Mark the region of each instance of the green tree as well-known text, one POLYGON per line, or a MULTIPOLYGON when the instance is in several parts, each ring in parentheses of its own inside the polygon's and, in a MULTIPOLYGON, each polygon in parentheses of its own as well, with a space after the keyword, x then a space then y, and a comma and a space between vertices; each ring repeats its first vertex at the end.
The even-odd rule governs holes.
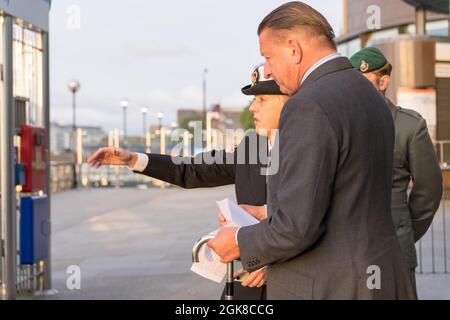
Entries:
POLYGON ((253 116, 249 109, 250 106, 247 106, 242 112, 240 116, 240 122, 243 129, 244 130, 254 129, 255 127, 253 116))

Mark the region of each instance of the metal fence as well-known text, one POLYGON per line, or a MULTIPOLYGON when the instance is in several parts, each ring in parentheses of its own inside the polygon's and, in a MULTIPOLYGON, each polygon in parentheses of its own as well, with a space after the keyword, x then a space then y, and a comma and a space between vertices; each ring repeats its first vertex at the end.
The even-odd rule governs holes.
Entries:
POLYGON ((91 168, 85 163, 77 167, 73 163, 67 162, 51 162, 51 187, 52 193, 60 192, 72 189, 74 188, 74 179, 76 176, 78 180, 78 186, 82 188, 95 187, 93 188, 110 187, 125 187, 130 186, 135 187, 140 185, 153 186, 161 186, 162 184, 155 179, 139 175, 134 174, 130 169, 124 168, 105 166, 98 168, 91 168), (74 175, 74 170, 78 172, 74 175))
POLYGON ((449 229, 450 211, 448 198, 449 196, 446 189, 439 208, 428 231, 421 240, 416 243, 416 247, 418 262, 418 267, 417 272, 421 274, 449 274, 449 253, 448 249, 450 245, 449 229))
POLYGON ((434 144, 436 153, 441 164, 445 165, 450 162, 450 141, 442 140, 438 141, 437 140, 434 144))
POLYGON ((58 192, 66 190, 73 188, 74 184, 74 164, 67 162, 51 162, 51 172, 50 176, 51 190, 52 193, 58 192))

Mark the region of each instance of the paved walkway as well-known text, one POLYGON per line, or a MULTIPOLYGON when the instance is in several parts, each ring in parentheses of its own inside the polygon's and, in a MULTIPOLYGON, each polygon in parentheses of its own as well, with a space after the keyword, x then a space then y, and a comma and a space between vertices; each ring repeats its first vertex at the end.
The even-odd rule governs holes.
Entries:
POLYGON ((217 228, 216 216, 218 211, 215 201, 227 197, 234 198, 234 187, 205 190, 181 190, 176 188, 139 190, 135 189, 93 189, 76 192, 71 191, 54 195, 52 201, 53 223, 53 272, 54 286, 59 292, 57 298, 74 299, 213 299, 219 296, 223 287, 202 278, 190 272, 192 246, 199 237, 217 228), (81 290, 70 290, 66 289, 67 269, 71 265, 78 265, 81 269, 81 290))
MULTIPOLYGON (((217 228, 216 217, 218 211, 215 201, 228 197, 234 199, 234 188, 230 187, 205 190, 181 190, 177 188, 140 190, 136 189, 93 189, 55 194, 52 199, 53 229, 53 276, 54 286, 59 292, 55 299, 217 299, 224 286, 210 282, 190 272, 192 246, 199 237, 217 228), (66 270, 71 264, 81 267, 81 290, 69 290, 66 286, 67 275, 66 270)), ((419 275, 417 279, 420 299, 450 299, 450 275, 426 275, 419 275)))

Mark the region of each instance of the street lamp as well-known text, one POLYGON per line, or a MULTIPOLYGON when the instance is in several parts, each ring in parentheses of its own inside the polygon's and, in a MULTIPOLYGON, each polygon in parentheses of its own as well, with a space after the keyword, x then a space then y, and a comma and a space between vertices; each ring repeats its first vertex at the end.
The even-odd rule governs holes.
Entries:
POLYGON ((206 123, 207 105, 206 96, 207 78, 208 69, 206 67, 203 71, 203 124, 204 127, 206 125, 205 121, 206 123))
POLYGON ((80 90, 81 86, 79 82, 76 80, 71 80, 68 85, 69 90, 72 92, 72 101, 73 121, 73 131, 77 130, 76 129, 76 93, 80 90))
POLYGON ((78 169, 76 164, 77 162, 77 153, 76 148, 78 143, 76 141, 77 137, 76 114, 76 93, 80 90, 81 86, 78 80, 71 80, 68 85, 68 89, 71 91, 72 95, 72 110, 73 114, 72 133, 72 149, 74 158, 73 171, 73 187, 76 189, 78 186, 78 175, 77 173, 78 169))
POLYGON ((164 117, 164 113, 160 112, 158 112, 157 115, 158 120, 159 124, 159 129, 163 128, 162 127, 162 120, 164 117))
POLYGON ((159 112, 158 111, 157 116, 159 124, 160 143, 160 154, 165 154, 165 143, 166 135, 165 128, 162 127, 162 121, 165 113, 159 112))
POLYGON ((141 112, 143 117, 143 133, 144 141, 145 141, 147 134, 147 124, 146 122, 147 118, 148 108, 145 106, 141 108, 141 112))
POLYGON ((144 107, 141 108, 141 110, 143 117, 143 129, 144 135, 146 134, 147 130, 146 117, 147 119, 148 108, 144 106, 144 107))
POLYGON ((127 122, 126 118, 127 114, 127 109, 129 105, 129 101, 126 99, 122 99, 121 104, 122 109, 123 107, 123 131, 124 133, 123 144, 125 147, 127 136, 127 122))

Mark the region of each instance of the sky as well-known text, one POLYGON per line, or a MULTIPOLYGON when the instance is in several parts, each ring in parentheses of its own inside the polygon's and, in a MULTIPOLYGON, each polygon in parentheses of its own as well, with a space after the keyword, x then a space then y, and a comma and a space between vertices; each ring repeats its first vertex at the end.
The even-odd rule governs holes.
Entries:
MULTIPOLYGON (((148 124, 157 123, 156 112, 164 112, 164 123, 168 125, 176 120, 176 110, 182 108, 202 109, 202 88, 203 70, 207 68, 207 104, 220 103, 223 107, 236 108, 247 106, 249 98, 241 94, 240 89, 250 83, 250 75, 253 67, 264 60, 260 56, 256 31, 259 23, 268 13, 287 1, 275 0, 177 0, 167 1, 145 0, 53 0, 50 15, 51 119, 61 124, 72 124, 71 94, 66 86, 71 79, 77 79, 81 84, 81 89, 77 95, 77 126, 101 126, 107 131, 122 127, 123 119, 120 102, 124 98, 129 100, 127 128, 129 134, 140 134, 142 130, 142 118, 141 107, 149 107, 148 124)), ((306 2, 321 12, 331 23, 338 36, 342 26, 342 0, 306 0, 306 2)))

